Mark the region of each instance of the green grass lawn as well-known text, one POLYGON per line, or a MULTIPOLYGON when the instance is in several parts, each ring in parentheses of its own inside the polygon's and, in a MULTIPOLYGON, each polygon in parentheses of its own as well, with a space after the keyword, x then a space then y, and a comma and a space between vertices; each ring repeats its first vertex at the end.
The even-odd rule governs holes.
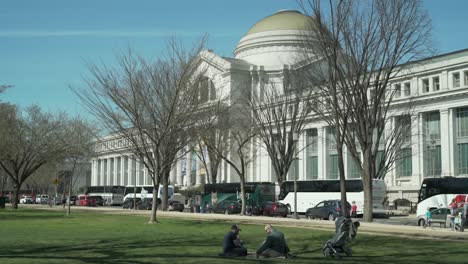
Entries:
MULTIPOLYGON (((40 263, 107 263, 111 264, 130 263, 283 263, 425 263, 468 263, 468 243, 430 240, 413 240, 406 238, 382 236, 359 235, 353 243, 353 257, 337 260, 323 257, 320 250, 323 242, 333 236, 332 232, 298 228, 279 227, 285 234, 292 251, 299 256, 295 259, 257 260, 253 258, 229 259, 218 257, 223 237, 230 227, 230 223, 194 221, 162 218, 160 224, 146 224, 148 216, 133 216, 87 213, 74 213, 71 218, 64 217, 63 213, 22 209, 17 212, 6 210, 0 211, 0 264, 25 263, 31 264, 40 263)), ((249 252, 253 252, 265 236, 263 226, 242 224, 241 237, 245 242, 249 252)))

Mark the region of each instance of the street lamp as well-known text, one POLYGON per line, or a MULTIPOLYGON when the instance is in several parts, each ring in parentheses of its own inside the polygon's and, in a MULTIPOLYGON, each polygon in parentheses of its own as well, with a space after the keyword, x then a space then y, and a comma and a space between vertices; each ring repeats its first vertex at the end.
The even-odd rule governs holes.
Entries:
POLYGON ((294 147, 293 149, 294 153, 293 164, 294 168, 293 172, 294 186, 294 217, 295 219, 299 219, 299 217, 297 211, 297 173, 295 163, 298 162, 299 159, 297 155, 297 151, 298 135, 297 133, 293 133, 293 141, 294 147))

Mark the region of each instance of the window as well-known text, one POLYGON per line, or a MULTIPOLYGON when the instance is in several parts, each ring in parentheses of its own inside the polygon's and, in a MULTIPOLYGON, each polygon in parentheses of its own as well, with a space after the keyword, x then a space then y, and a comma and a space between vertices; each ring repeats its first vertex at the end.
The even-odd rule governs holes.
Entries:
POLYGON ((432 83, 433 91, 439 91, 440 89, 440 80, 438 76, 437 77, 433 77, 432 79, 432 83))
POLYGON ((410 143, 411 141, 411 117, 406 115, 402 116, 397 116, 396 119, 396 124, 402 132, 401 136, 403 137, 403 142, 410 143))
POLYGON ((456 120, 457 126, 457 137, 460 138, 464 138, 468 137, 468 107, 464 108, 461 108, 457 109, 457 122, 456 120))
POLYGON ((428 91, 429 93, 429 79, 424 79, 422 80, 423 92, 427 93, 428 91))
POLYGON ((200 83, 199 86, 199 98, 198 98, 200 103, 202 103, 207 102, 209 97, 208 98, 209 92, 209 79, 207 78, 203 78, 200 83))
POLYGON ((327 129, 328 133, 328 137, 329 149, 333 150, 336 149, 336 140, 335 135, 336 137, 336 132, 334 127, 328 127, 327 129))
POLYGON ((426 176, 437 176, 441 175, 441 147, 439 143, 434 142, 433 146, 429 144, 426 148, 425 157, 425 166, 426 176))
POLYGON ((410 82, 405 82, 404 85, 404 94, 405 96, 409 96, 411 93, 411 86, 410 82))
POLYGON ((397 98, 401 96, 401 84, 395 84, 394 89, 395 87, 395 97, 397 98))
POLYGON ((307 180, 316 179, 318 178, 318 164, 317 143, 317 129, 310 129, 306 130, 306 175, 305 177, 307 180))
POLYGON ((458 174, 468 174, 468 143, 461 143, 463 144, 458 144, 458 174))
POLYGON ((467 86, 468 84, 468 71, 465 71, 464 74, 464 85, 467 86))
POLYGON ((397 176, 400 177, 404 177, 411 176, 412 174, 412 152, 411 148, 405 148, 400 150, 400 153, 397 165, 397 176))
POLYGON ((209 88, 210 100, 216 100, 216 90, 214 85, 212 81, 213 80, 209 80, 209 88))
POLYGON ((349 155, 348 158, 348 163, 347 161, 348 167, 348 177, 349 179, 353 179, 360 178, 360 170, 358 165, 351 155, 349 155))
POLYGON ((338 165, 338 155, 334 154, 335 155, 329 155, 329 168, 328 179, 338 179, 339 174, 338 165))
POLYGON ((429 113, 425 113, 425 132, 426 140, 440 140, 440 113, 438 112, 433 112, 429 113))
POLYGON ((455 88, 460 87, 460 74, 461 73, 457 72, 452 74, 453 86, 455 88))

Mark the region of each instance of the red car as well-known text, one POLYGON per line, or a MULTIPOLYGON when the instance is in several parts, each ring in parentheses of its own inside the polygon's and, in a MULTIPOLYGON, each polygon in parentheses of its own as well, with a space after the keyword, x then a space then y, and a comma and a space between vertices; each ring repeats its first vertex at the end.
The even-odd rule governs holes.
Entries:
POLYGON ((286 217, 288 214, 289 213, 287 205, 283 204, 279 202, 268 202, 264 204, 262 208, 262 214, 265 216, 279 216, 286 217))
POLYGON ((78 198, 77 204, 81 206, 96 206, 96 200, 93 198, 87 195, 79 195, 78 198))

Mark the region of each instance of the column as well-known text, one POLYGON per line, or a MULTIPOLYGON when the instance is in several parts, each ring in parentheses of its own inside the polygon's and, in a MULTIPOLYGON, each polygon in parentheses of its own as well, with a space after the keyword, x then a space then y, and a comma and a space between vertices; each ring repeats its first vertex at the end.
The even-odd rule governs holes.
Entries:
POLYGON ((96 161, 97 160, 93 159, 91 161, 92 168, 91 179, 91 185, 96 185, 95 183, 97 178, 96 169, 96 161))
POLYGON ((442 171, 441 176, 454 176, 454 161, 453 156, 454 151, 453 118, 453 109, 440 109, 441 144, 441 151, 442 167, 442 171))
POLYGON ((134 170, 135 169, 133 163, 133 158, 134 157, 130 156, 128 158, 128 185, 135 185, 135 181, 134 170))
POLYGON ((424 148, 423 125, 423 113, 418 113, 410 117, 412 122, 411 129, 411 137, 412 159, 412 180, 419 182, 422 178, 424 167, 423 159, 424 159, 424 148))
MULTIPOLYGON (((262 150, 263 148, 259 146, 257 150, 256 161, 255 173, 256 177, 256 181, 263 181, 262 176, 262 164, 263 155, 262 150)), ((258 142, 259 144, 261 143, 259 142, 258 142)))
POLYGON ((191 186, 192 184, 191 176, 192 158, 192 151, 189 151, 186 155, 187 159, 186 157, 186 167, 185 184, 183 185, 187 186, 191 186))
POLYGON ((177 181, 176 185, 181 186, 183 186, 182 168, 182 161, 180 158, 176 163, 176 175, 177 181))
POLYGON ((201 163, 200 159, 198 155, 203 155, 203 150, 198 148, 197 149, 193 150, 198 152, 198 154, 193 162, 195 162, 195 186, 200 186, 202 182, 201 175, 201 167, 203 166, 201 163))
POLYGON ((171 167, 170 175, 169 180, 170 184, 175 186, 176 184, 176 174, 177 160, 171 167))
POLYGON ((114 166, 113 171, 114 171, 113 180, 113 185, 119 185, 118 171, 117 168, 118 170, 118 159, 119 158, 115 157, 113 159, 113 168, 114 166))
POLYGON ((296 148, 296 156, 298 159, 298 167, 297 169, 299 170, 298 175, 298 180, 305 180, 305 140, 306 134, 304 129, 304 133, 300 134, 298 140, 296 148))
POLYGON ((321 127, 317 128, 317 138, 318 170, 318 179, 324 179, 326 178, 327 168, 327 157, 328 151, 326 141, 326 127, 321 127))
POLYGON ((100 172, 101 170, 100 184, 98 185, 102 185, 101 186, 106 184, 107 180, 106 167, 106 163, 107 165, 106 159, 101 159, 100 172))

